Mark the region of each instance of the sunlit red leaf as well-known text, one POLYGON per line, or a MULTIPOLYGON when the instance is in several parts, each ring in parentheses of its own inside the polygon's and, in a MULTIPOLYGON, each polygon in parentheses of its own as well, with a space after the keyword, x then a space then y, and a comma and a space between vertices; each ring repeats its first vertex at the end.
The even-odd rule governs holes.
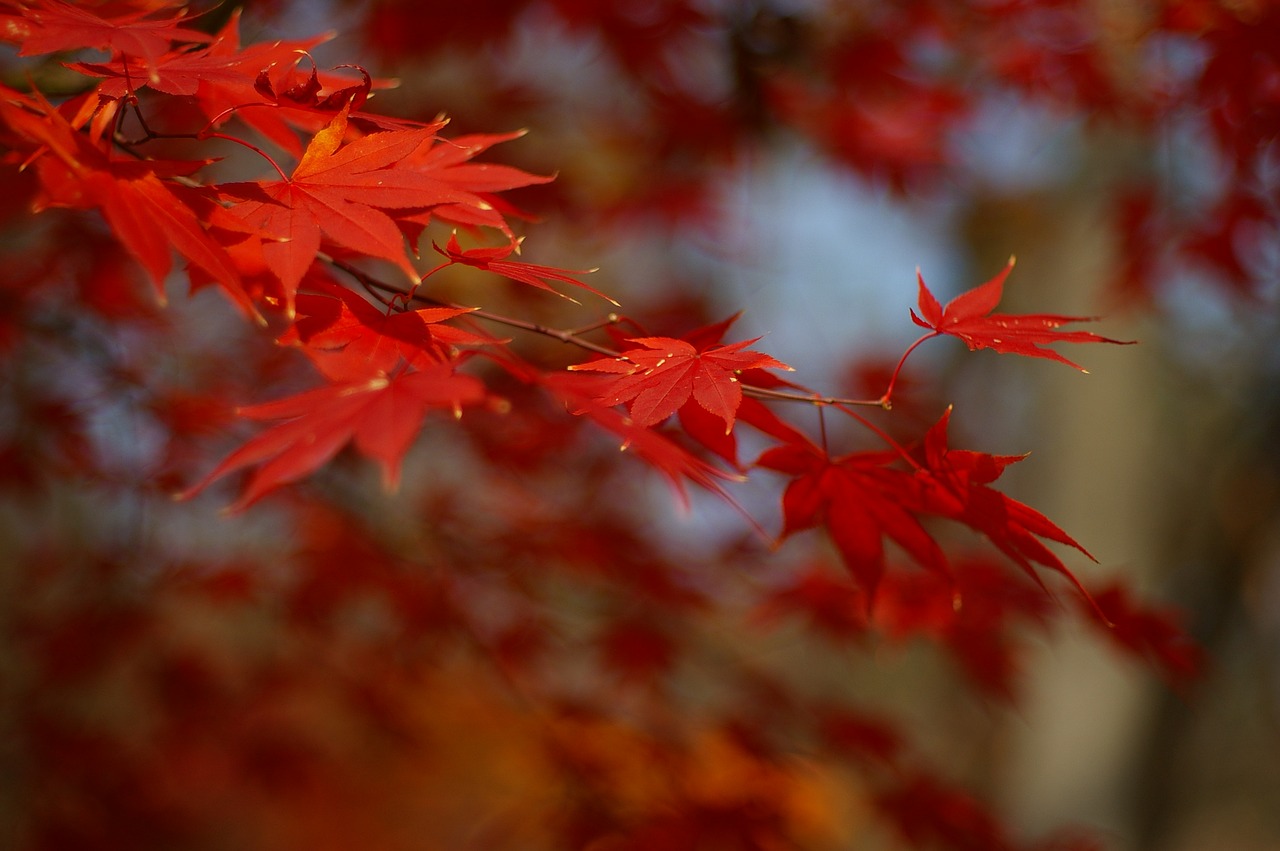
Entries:
POLYGON ((943 308, 924 283, 922 275, 918 273, 919 299, 919 315, 912 311, 911 316, 915 324, 938 333, 959 337, 973 350, 989 348, 999 352, 1051 359, 1084 371, 1084 369, 1043 345, 1060 342, 1077 343, 1103 342, 1123 345, 1133 342, 1110 339, 1088 332, 1055 330, 1066 324, 1081 321, 1091 321, 1094 317, 1076 317, 1044 314, 992 314, 1001 298, 1004 282, 1014 264, 1012 258, 1003 270, 987 282, 954 298, 943 308))
POLYGON ((606 406, 627 404, 632 420, 640 426, 657 425, 681 408, 692 398, 705 410, 723 421, 726 435, 732 430, 736 413, 743 397, 739 374, 748 369, 791 369, 767 354, 746 349, 754 340, 698 349, 687 341, 668 337, 642 337, 629 340, 640 345, 622 352, 616 358, 596 360, 570 366, 570 369, 617 374, 619 378, 612 380, 597 399, 606 406))
POLYGON ((358 110, 368 98, 372 85, 372 80, 365 68, 355 65, 343 65, 338 67, 355 69, 361 76, 361 81, 348 86, 330 91, 322 99, 320 95, 323 89, 314 61, 307 55, 295 57, 294 63, 290 65, 278 88, 271 75, 272 67, 265 68, 258 73, 254 85, 255 90, 272 102, 321 111, 358 110), (297 65, 305 58, 310 64, 309 74, 301 75, 297 74, 297 65))
POLYGON ((622 439, 620 449, 643 460, 667 478, 683 502, 687 503, 686 481, 690 481, 732 502, 721 484, 725 481, 740 481, 743 477, 724 472, 702 460, 660 431, 637 425, 613 408, 602 405, 593 398, 599 391, 599 381, 582 381, 587 377, 565 372, 546 376, 544 382, 572 413, 585 416, 622 439))
POLYGON ((433 137, 433 127, 378 132, 344 144, 350 107, 344 106, 327 126, 314 136, 289 180, 251 184, 227 184, 219 187, 226 197, 240 202, 233 209, 242 217, 277 237, 278 242, 264 245, 264 254, 290 299, 323 245, 393 262, 414 282, 418 279, 401 232, 387 211, 468 200, 465 196, 400 165, 408 154, 433 137))
POLYGON ((471 161, 477 156, 496 144, 520 138, 525 135, 523 131, 500 134, 469 134, 441 140, 418 149, 405 160, 405 165, 457 192, 463 193, 468 199, 465 203, 454 202, 396 216, 411 240, 416 241, 428 224, 436 219, 467 228, 490 227, 502 232, 510 240, 516 240, 506 218, 530 218, 499 196, 500 192, 552 182, 553 177, 537 175, 503 164, 471 161))
POLYGON ((442 323, 472 311, 467 308, 431 307, 414 310, 396 310, 376 306, 352 290, 321 280, 308 283, 309 290, 296 297, 297 312, 294 323, 279 340, 282 345, 299 345, 331 382, 348 382, 388 375, 404 362, 414 363, 420 358, 442 362, 449 361, 451 347, 459 345, 481 345, 492 341, 442 323))
POLYGON ((105 18, 82 6, 57 0, 35 0, 23 4, 23 22, 27 30, 24 34, 20 55, 38 55, 57 51, 100 48, 143 59, 154 76, 157 58, 166 52, 174 42, 201 43, 212 41, 212 36, 180 25, 192 18, 180 12, 164 19, 155 19, 148 10, 122 13, 111 18, 105 18))
POLYGON ((158 298, 163 300, 166 278, 172 266, 171 251, 176 251, 219 283, 238 304, 251 311, 236 268, 222 247, 209 236, 200 218, 175 193, 163 178, 192 173, 205 164, 200 162, 171 163, 112 159, 76 130, 51 106, 16 94, 0 103, 0 116, 8 126, 38 146, 32 154, 44 195, 36 202, 42 207, 99 208, 115 235, 149 274, 158 298))

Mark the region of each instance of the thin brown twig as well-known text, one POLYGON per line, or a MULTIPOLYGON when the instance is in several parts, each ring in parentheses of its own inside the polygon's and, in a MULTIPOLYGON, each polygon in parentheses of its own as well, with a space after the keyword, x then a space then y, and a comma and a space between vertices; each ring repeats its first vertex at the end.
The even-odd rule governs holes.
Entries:
MULTIPOLYGON (((351 276, 383 304, 391 307, 391 301, 378 293, 387 293, 419 303, 468 310, 469 316, 552 338, 607 357, 620 357, 621 353, 612 348, 583 339, 580 335, 622 321, 622 317, 613 312, 600 320, 575 329, 561 329, 509 316, 433 298, 389 284, 347 262, 321 254, 322 259, 351 276)), ((879 399, 853 399, 810 393, 796 393, 760 387, 743 383, 743 393, 758 399, 786 402, 799 402, 825 407, 847 408, 851 406, 889 409, 888 393, 879 399)))
POLYGON ((743 393, 756 398, 779 401, 802 402, 824 407, 829 406, 851 406, 874 407, 888 409, 881 399, 851 399, 813 394, 796 393, 781 391, 744 384, 743 393))
POLYGON ((350 275, 366 289, 390 293, 417 303, 468 310, 469 316, 552 338, 607 357, 617 357, 621 354, 613 349, 581 338, 578 334, 619 321, 616 314, 610 314, 610 318, 583 329, 560 329, 529 321, 434 298, 387 283, 342 260, 322 255, 321 258, 350 275))

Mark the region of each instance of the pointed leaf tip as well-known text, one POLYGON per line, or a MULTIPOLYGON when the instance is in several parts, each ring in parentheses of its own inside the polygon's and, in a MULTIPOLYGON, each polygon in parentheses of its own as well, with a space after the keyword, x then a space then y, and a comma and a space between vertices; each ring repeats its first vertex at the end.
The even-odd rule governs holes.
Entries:
POLYGON ((987 348, 1000 352, 1055 360, 1084 372, 1083 368, 1045 346, 1056 343, 1128 343, 1083 331, 1058 331, 1060 327, 1068 323, 1090 321, 1094 318, 1048 314, 1003 314, 994 312, 1002 296, 1004 282, 1016 263, 1016 256, 1011 255, 1007 265, 987 281, 954 297, 941 308, 918 272, 920 316, 912 312, 912 322, 937 334, 947 334, 963 340, 971 350, 987 348))

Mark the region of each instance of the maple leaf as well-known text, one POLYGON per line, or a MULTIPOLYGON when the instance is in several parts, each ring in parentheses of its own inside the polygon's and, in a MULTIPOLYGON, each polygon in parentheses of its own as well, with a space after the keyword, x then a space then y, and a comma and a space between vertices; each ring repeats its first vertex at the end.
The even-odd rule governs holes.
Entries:
POLYGON ((503 164, 470 162, 474 157, 496 144, 525 136, 525 130, 500 134, 470 134, 438 141, 434 144, 421 147, 407 158, 406 165, 434 178, 458 191, 466 193, 472 200, 465 204, 455 203, 443 204, 426 211, 399 216, 398 220, 412 241, 416 239, 434 217, 465 227, 491 227, 500 231, 511 240, 515 238, 503 214, 504 210, 518 216, 529 218, 498 199, 495 193, 528 186, 550 183, 555 177, 537 175, 503 164))
POLYGON ((351 64, 338 65, 339 68, 352 68, 358 71, 362 78, 361 82, 328 92, 323 98, 319 96, 324 88, 320 80, 315 63, 308 53, 297 57, 282 80, 279 92, 271 78, 272 65, 261 70, 255 79, 254 88, 271 102, 320 111, 336 111, 345 107, 354 110, 359 109, 368 98, 372 87, 372 78, 363 67, 351 64), (297 63, 304 58, 310 62, 310 72, 300 80, 296 70, 297 63))
POLYGON ((521 130, 507 133, 471 134, 438 140, 435 144, 419 149, 409 159, 417 168, 434 173, 439 179, 474 192, 494 192, 549 182, 555 179, 550 176, 534 175, 512 166, 496 163, 482 163, 470 162, 473 158, 496 144, 521 138, 527 133, 521 130))
POLYGON ((651 428, 639 426, 613 408, 605 406, 595 400, 598 393, 596 377, 560 372, 537 377, 539 381, 560 399, 567 409, 577 415, 582 415, 622 438, 620 449, 638 457, 660 472, 670 481, 683 505, 689 504, 684 481, 691 481, 723 498, 731 504, 736 504, 722 486, 721 481, 743 481, 743 477, 727 473, 702 460, 664 434, 651 428))
POLYGON ((784 537, 821 524, 826 528, 848 571, 866 592, 866 605, 870 608, 885 568, 884 537, 891 538, 922 566, 944 574, 948 572, 946 555, 917 518, 926 505, 923 490, 928 484, 912 472, 891 466, 901 458, 895 452, 856 452, 835 459, 802 437, 795 442, 768 450, 758 458, 755 465, 793 476, 783 495, 784 537))
POLYGON ((19 5, 23 17, 15 29, 23 35, 19 55, 25 56, 88 48, 99 48, 141 58, 146 64, 152 79, 156 77, 157 60, 175 42, 210 42, 214 37, 179 25, 192 17, 179 13, 167 19, 151 19, 147 10, 123 14, 111 19, 104 18, 80 6, 58 0, 39 0, 19 5))
MULTIPOLYGON (((150 62, 133 56, 113 56, 108 63, 76 62, 67 67, 102 81, 94 92, 95 106, 100 98, 118 99, 146 87, 171 95, 191 97, 210 124, 208 130, 218 127, 233 115, 293 156, 301 156, 304 150, 293 127, 301 127, 312 133, 325 125, 350 97, 362 103, 363 82, 351 86, 350 79, 326 72, 316 72, 321 92, 327 89, 334 97, 292 100, 275 93, 276 87, 288 92, 296 85, 296 65, 310 50, 333 36, 319 36, 304 40, 284 40, 240 46, 239 30, 240 10, 236 8, 210 44, 194 48, 187 46, 169 51, 150 62), (287 68, 278 83, 271 80, 272 70, 282 66, 287 68), (271 109, 247 108, 270 103, 271 109), (260 76, 268 74, 265 92, 260 76)), ((420 122, 384 117, 353 109, 351 119, 355 124, 384 130, 424 125, 420 122)), ((371 80, 369 88, 387 88, 393 81, 371 80)))
POLYGON ((315 134, 289 180, 225 185, 218 188, 230 200, 241 201, 233 208, 245 219, 280 238, 278 243, 264 245, 264 259, 279 277, 290 300, 323 244, 396 263, 415 283, 419 278, 408 256, 404 238, 386 209, 418 208, 446 202, 466 202, 468 197, 399 164, 409 153, 430 139, 439 125, 374 133, 344 145, 350 105, 343 107, 326 128, 315 134))
POLYGON ((300 479, 323 465, 351 440, 359 452, 380 463, 385 487, 393 490, 398 483, 400 462, 430 408, 444 408, 460 414, 462 406, 479 402, 485 396, 484 385, 474 377, 457 374, 448 364, 437 364, 418 371, 348 383, 333 384, 276 401, 238 409, 239 416, 259 420, 288 419, 251 439, 222 460, 205 478, 177 496, 180 500, 190 498, 214 481, 237 470, 260 463, 230 511, 241 511, 275 487, 300 479))
MULTIPOLYGON (((732 431, 725 431, 724 424, 720 418, 708 411, 699 404, 687 403, 679 408, 677 415, 681 430, 689 437, 736 468, 742 469, 737 456, 737 439, 732 431)), ((746 399, 747 404, 756 400, 746 399)))
POLYGON ((1043 589, 1044 585, 1034 567, 1038 564, 1063 574, 1092 605, 1092 598, 1063 562, 1043 543, 1042 539, 1073 547, 1093 561, 1086 549, 1040 513, 988 486, 999 477, 1005 468, 1026 456, 999 456, 948 448, 949 408, 924 437, 924 464, 908 470, 895 465, 904 458, 899 452, 858 452, 834 458, 799 434, 791 436, 785 445, 767 450, 755 465, 793 476, 782 497, 784 536, 820 525, 825 527, 848 569, 866 591, 868 607, 872 604, 885 567, 884 536, 896 542, 922 567, 950 576, 948 560, 919 518, 931 515, 956 521, 984 535, 1043 589))
POLYGON ((1072 547, 1095 562, 1094 556, 1041 513, 986 485, 997 479, 1010 464, 1023 460, 1027 456, 996 456, 978 452, 949 449, 947 431, 951 409, 949 408, 925 436, 924 447, 928 486, 923 489, 925 510, 957 521, 983 534, 1003 553, 1016 563, 1043 588, 1043 583, 1033 565, 1039 564, 1063 574, 1092 605, 1092 598, 1074 575, 1041 539, 1072 547))
POLYGON ((129 56, 112 63, 75 62, 65 66, 86 76, 102 79, 95 92, 103 98, 120 98, 144 88, 150 88, 163 93, 178 96, 194 96, 201 86, 237 86, 244 89, 243 71, 234 57, 223 56, 204 51, 171 51, 148 63, 141 58, 129 56), (152 75, 140 73, 145 70, 152 75))
POLYGON ((943 308, 925 284, 921 272, 917 272, 920 315, 911 310, 911 317, 915 324, 934 332, 932 336, 946 334, 960 338, 973 350, 989 348, 998 352, 1050 359, 1069 365, 1083 372, 1088 371, 1043 345, 1060 342, 1077 343, 1099 342, 1126 345, 1134 343, 1107 338, 1090 332, 1055 330, 1065 324, 1083 321, 1093 321, 1097 317, 1075 317, 1045 314, 991 314, 1000 301, 1004 282, 1016 262, 1011 258, 1005 268, 990 280, 954 298, 943 308))
POLYGON ((586 370, 620 375, 599 394, 598 401, 610 407, 626 403, 633 422, 641 426, 657 425, 682 408, 692 397, 703 409, 723 420, 725 435, 732 431, 742 395, 739 373, 752 369, 792 369, 767 354, 746 349, 757 339, 699 349, 687 341, 669 337, 640 337, 628 339, 640 346, 621 352, 618 356, 569 366, 570 370, 586 370))
POLYGON ((562 281, 585 289, 615 305, 616 301, 592 287, 577 279, 572 275, 585 274, 596 270, 569 270, 505 259, 519 250, 519 241, 496 247, 480 247, 463 250, 453 233, 443 248, 433 242, 434 249, 453 263, 459 263, 495 273, 509 279, 528 284, 576 302, 550 285, 549 280, 562 281))
POLYGON ((313 292, 298 293, 296 322, 277 340, 283 345, 299 345, 327 379, 336 382, 347 382, 389 375, 403 363, 417 364, 421 361, 448 362, 453 346, 487 344, 495 341, 440 323, 471 312, 476 308, 456 307, 429 307, 416 310, 393 310, 379 309, 355 292, 330 281, 314 280, 307 284, 313 292))
MULTIPOLYGON (((117 99, 145 87, 167 94, 192 97, 213 129, 234 115, 290 154, 300 157, 304 150, 292 127, 301 127, 312 133, 325 125, 341 107, 352 101, 351 121, 361 127, 396 129, 425 126, 421 122, 376 115, 357 109, 369 96, 368 89, 388 88, 396 81, 369 79, 363 69, 353 65, 364 79, 352 85, 350 78, 311 69, 317 83, 309 98, 298 92, 296 65, 303 58, 310 58, 310 50, 333 36, 320 36, 302 40, 284 40, 240 46, 239 31, 240 10, 236 8, 210 44, 194 48, 187 46, 164 53, 149 63, 133 56, 112 57, 109 63, 78 62, 67 66, 87 76, 103 78, 94 95, 117 99), (275 82, 270 75, 281 65, 287 69, 275 82), (270 103, 271 109, 246 108, 270 103)), ((309 81, 300 88, 311 90, 309 81)))
MULTIPOLYGON (((388 86, 386 81, 372 81, 362 67, 352 65, 337 66, 354 68, 361 73, 362 82, 344 86, 350 79, 327 73, 322 78, 313 63, 309 80, 315 83, 297 84, 293 66, 303 58, 310 58, 309 50, 325 38, 257 44, 241 49, 238 31, 240 10, 235 10, 210 44, 197 47, 187 45, 167 52, 149 61, 130 55, 114 57, 107 63, 79 62, 65 66, 87 76, 103 78, 95 93, 101 97, 120 98, 146 87, 171 95, 195 97, 209 119, 224 119, 233 111, 239 111, 245 122, 278 143, 280 134, 267 130, 256 118, 267 112, 317 113, 323 124, 349 100, 357 110, 375 85, 388 86), (286 61, 292 65, 280 84, 286 88, 280 95, 275 92, 269 72, 286 61), (255 95, 265 98, 278 109, 240 111, 235 108, 253 105, 255 95), (288 96, 300 87, 308 89, 310 96, 288 96), (328 95, 318 97, 327 87, 328 95)), ((289 133, 291 144, 282 145, 292 153, 301 153, 295 134, 289 133)), ((396 127, 419 123, 386 118, 385 122, 396 127)))
POLYGON ((158 300, 164 301, 164 283, 171 266, 171 249, 176 251, 223 286, 231 298, 250 314, 254 311, 241 286, 240 277, 226 251, 209 236, 196 213, 176 195, 162 177, 190 173, 203 166, 203 162, 171 163, 112 159, 71 126, 63 116, 47 102, 32 100, 5 89, 6 98, 0 101, 0 117, 12 129, 38 146, 31 154, 43 191, 37 207, 99 208, 117 238, 149 274, 158 300))

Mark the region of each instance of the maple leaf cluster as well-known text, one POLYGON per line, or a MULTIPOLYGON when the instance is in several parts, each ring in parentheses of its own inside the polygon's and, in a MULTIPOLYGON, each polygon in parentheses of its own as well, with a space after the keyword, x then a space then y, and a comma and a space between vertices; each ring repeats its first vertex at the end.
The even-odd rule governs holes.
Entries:
MULTIPOLYGON (((904 352, 881 395, 849 399, 806 387, 756 339, 736 339, 732 318, 655 331, 577 269, 523 260, 526 215, 517 203, 553 178, 482 158, 521 132, 449 134, 447 119, 398 118, 371 109, 390 83, 351 63, 322 72, 310 58, 321 39, 241 44, 239 12, 191 14, 169 2, 0 2, 0 37, 34 70, 0 87, 0 168, 14 195, 2 220, 31 246, 1 268, 4 357, 77 364, 56 382, 15 382, 14 407, 33 428, 4 435, 4 483, 136 496, 139 516, 231 503, 220 530, 278 521, 271 547, 229 546, 222 532, 181 549, 148 525, 84 563, 62 556, 56 534, 23 552, 19 609, 12 620, 34 648, 19 687, 35 699, 15 715, 32 781, 23 801, 22 847, 548 847, 837 847, 851 838, 832 799, 859 800, 890 830, 917 847, 1027 848, 974 796, 926 766, 894 722, 869 709, 795 688, 713 627, 743 593, 752 624, 799 618, 838 642, 922 635, 946 650, 980 693, 1013 700, 1018 628, 1044 623, 1060 582, 1121 649, 1150 658, 1176 683, 1192 680, 1200 662, 1169 614, 1147 610, 1116 587, 1092 596, 1057 551, 1089 552, 1044 515, 995 487, 1013 457, 952 448, 947 407, 910 439, 882 425, 911 352, 933 337, 1077 366, 1048 345, 1122 342, 1060 327, 1081 317, 995 313, 1011 266, 943 307, 919 277, 915 322, 928 332, 904 352), (682 498, 694 487, 738 505, 732 488, 748 480, 776 484, 776 516, 744 523, 758 539, 709 557, 666 544, 643 519, 645 469, 663 476, 682 498), (804 536, 823 554, 776 586, 744 593, 743 577, 804 536), (697 671, 725 668, 725 705, 699 693, 697 671), (977 555, 953 548, 957 527, 988 543, 977 555), (380 494, 358 489, 369 460, 380 472, 380 494), (460 819, 444 801, 462 799, 481 817, 460 819), (176 282, 189 284, 193 298, 168 306, 176 282), (850 425, 861 438, 825 429, 827 416, 850 425), (126 413, 93 405, 119 395, 126 413), (129 730, 131 706, 146 730, 129 730)), ((693 6, 671 0, 643 20, 601 4, 555 3, 573 25, 598 29, 626 69, 649 68, 651 40, 707 22, 693 6)), ((906 175, 932 145, 871 99, 840 108, 818 133, 854 139, 846 156, 906 175)), ((845 95, 761 78, 759 54, 744 66, 758 100, 803 127, 845 95)), ((904 60, 887 35, 872 63, 934 111, 952 101, 892 73, 904 60)), ((497 18, 495 3, 428 18, 439 35, 497 18)), ((670 89, 666 109, 689 115, 685 94, 670 89)), ((701 137, 712 144, 735 134, 728 124, 701 137)), ((850 59, 837 80, 862 78, 850 59)))

